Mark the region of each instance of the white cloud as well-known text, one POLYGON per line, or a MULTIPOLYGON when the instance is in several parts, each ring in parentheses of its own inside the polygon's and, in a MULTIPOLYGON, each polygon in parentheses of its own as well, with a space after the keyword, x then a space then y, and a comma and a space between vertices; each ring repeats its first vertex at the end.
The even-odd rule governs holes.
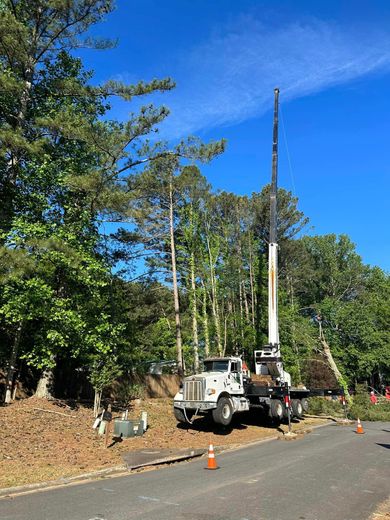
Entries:
POLYGON ((388 34, 370 33, 355 33, 347 28, 314 20, 304 23, 296 23, 276 29, 270 29, 251 16, 247 16, 213 34, 208 41, 187 52, 183 52, 176 70, 177 88, 165 101, 171 109, 171 115, 163 126, 163 133, 173 137, 178 137, 214 127, 238 122, 260 115, 271 106, 274 86, 278 86, 285 101, 324 89, 333 85, 344 83, 372 72, 390 67, 390 39, 388 34))

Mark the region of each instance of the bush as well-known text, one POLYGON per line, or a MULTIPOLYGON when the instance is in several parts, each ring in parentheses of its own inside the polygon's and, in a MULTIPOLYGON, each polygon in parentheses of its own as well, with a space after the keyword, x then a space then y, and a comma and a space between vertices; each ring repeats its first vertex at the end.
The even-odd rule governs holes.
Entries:
POLYGON ((144 398, 145 394, 145 389, 144 385, 134 383, 132 384, 126 384, 122 382, 121 383, 116 390, 117 399, 121 402, 123 406, 128 406, 131 400, 136 399, 140 399, 144 398))
POLYGON ((343 417, 344 413, 343 406, 339 400, 329 400, 323 397, 311 397, 309 400, 309 409, 308 413, 315 415, 328 415, 338 417, 343 417))
POLYGON ((358 418, 365 421, 390 421, 390 401, 381 401, 375 405, 370 402, 369 393, 367 387, 364 385, 358 385, 350 412, 351 418, 356 419, 358 418))
POLYGON ((131 384, 129 387, 130 400, 131 399, 135 399, 139 398, 140 399, 144 398, 145 394, 145 389, 144 385, 138 384, 131 384))
POLYGON ((359 418, 360 420, 369 421, 382 421, 386 422, 390 421, 390 402, 385 402, 380 404, 374 405, 371 403, 367 406, 362 406, 353 404, 351 408, 350 414, 351 418, 355 419, 359 418))

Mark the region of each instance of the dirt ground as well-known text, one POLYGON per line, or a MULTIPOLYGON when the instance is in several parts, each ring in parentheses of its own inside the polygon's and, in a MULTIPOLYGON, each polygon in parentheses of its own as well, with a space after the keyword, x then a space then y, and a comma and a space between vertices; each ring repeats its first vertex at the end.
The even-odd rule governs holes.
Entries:
POLYGON ((389 520, 390 518, 390 497, 385 501, 379 505, 375 513, 371 516, 369 520, 389 520))
MULTIPOLYGON (((219 427, 202 418, 195 420, 193 425, 178 425, 172 411, 172 399, 153 399, 145 400, 130 410, 129 418, 140 418, 141 411, 148 412, 148 429, 142 437, 129 438, 105 448, 104 438, 98 436, 92 428, 94 421, 92 409, 87 406, 78 404, 71 406, 63 402, 27 398, 0 409, 0 488, 35 483, 83 474, 92 471, 122 465, 121 453, 146 448, 207 448, 210 441, 216 446, 228 447, 256 441, 277 434, 278 429, 257 417, 241 414, 230 428, 219 427)), ((326 419, 306 419, 293 424, 293 429, 304 429, 316 424, 326 423, 326 419)), ((113 413, 113 417, 120 417, 122 412, 113 413)), ((287 426, 282 424, 281 429, 286 430, 287 426)))

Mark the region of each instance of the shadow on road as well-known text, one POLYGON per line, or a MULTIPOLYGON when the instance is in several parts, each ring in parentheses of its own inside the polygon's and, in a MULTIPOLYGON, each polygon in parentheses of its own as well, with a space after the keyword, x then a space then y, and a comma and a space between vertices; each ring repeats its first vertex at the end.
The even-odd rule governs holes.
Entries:
MULTIPOLYGON (((233 429, 238 430, 245 430, 249 426, 260 426, 275 429, 275 432, 283 432, 279 423, 274 422, 268 417, 255 412, 244 412, 233 418, 232 422, 229 426, 217 425, 207 416, 195 418, 192 423, 178 423, 177 428, 184 430, 191 430, 212 433, 219 435, 229 435, 233 429)), ((292 419, 291 423, 299 423, 299 420, 292 419)), ((284 424, 287 421, 283 421, 284 424)))
POLYGON ((233 422, 230 426, 217 425, 211 420, 207 417, 200 417, 202 418, 197 418, 191 423, 178 423, 177 428, 184 430, 191 430, 212 433, 216 435, 229 435, 233 429, 246 429, 247 426, 240 424, 236 424, 233 422))
POLYGON ((385 448, 390 449, 390 444, 376 443, 376 444, 385 448))

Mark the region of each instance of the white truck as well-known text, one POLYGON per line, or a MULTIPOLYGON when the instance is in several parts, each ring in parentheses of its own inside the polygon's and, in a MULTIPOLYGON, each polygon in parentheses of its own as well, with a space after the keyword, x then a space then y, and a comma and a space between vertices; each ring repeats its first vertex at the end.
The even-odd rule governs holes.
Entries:
POLYGON ((270 228, 268 252, 268 343, 260 350, 254 350, 254 363, 256 376, 267 380, 266 384, 260 381, 252 380, 243 368, 243 361, 238 357, 209 358, 204 361, 204 369, 202 373, 185 378, 182 387, 174 398, 174 415, 179 422, 190 422, 193 415, 202 414, 211 414, 214 422, 225 425, 230 423, 234 414, 254 409, 264 412, 277 422, 284 417, 302 417, 304 411, 307 411, 309 395, 321 395, 305 388, 292 388, 290 375, 284 370, 280 349, 278 315, 278 255, 277 232, 277 171, 278 149, 278 102, 279 90, 275 88, 272 163, 272 179, 270 193, 270 228))
MULTIPOLYGON (((272 418, 276 423, 287 417, 288 407, 292 417, 301 418, 308 407, 309 390, 304 388, 295 388, 280 384, 280 380, 271 385, 252 380, 243 369, 243 361, 238 357, 225 357, 223 358, 209 358, 204 361, 204 369, 202 373, 191 376, 185 378, 181 389, 174 398, 174 415, 179 422, 191 422, 193 415, 201 415, 210 414, 214 422, 225 426, 229 425, 235 413, 256 409, 272 418)), ((264 362, 258 360, 257 365, 264 362)), ((258 365, 256 372, 260 369, 258 365)))

